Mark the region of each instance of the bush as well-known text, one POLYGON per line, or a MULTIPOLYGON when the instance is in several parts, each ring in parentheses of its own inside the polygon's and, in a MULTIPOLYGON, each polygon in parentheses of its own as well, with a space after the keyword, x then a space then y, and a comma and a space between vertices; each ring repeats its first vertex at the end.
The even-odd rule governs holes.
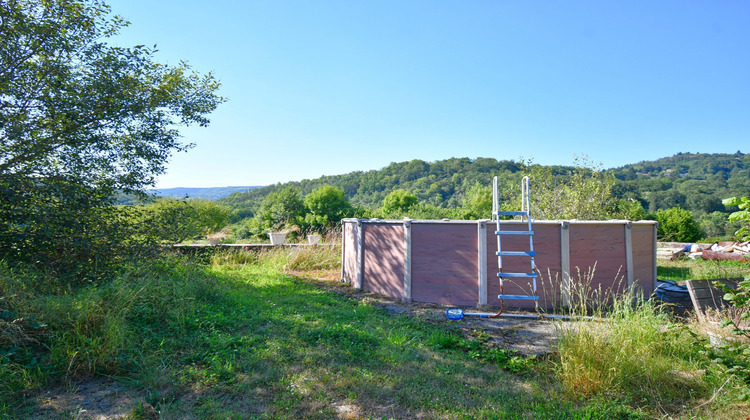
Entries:
POLYGON ((738 285, 735 290, 718 281, 717 285, 725 290, 724 300, 729 302, 734 309, 731 313, 738 313, 739 317, 727 317, 722 324, 722 326, 731 328, 733 334, 744 340, 736 340, 710 348, 710 353, 716 361, 727 368, 727 372, 737 376, 743 383, 743 397, 746 401, 750 401, 750 329, 748 329, 748 320, 750 320, 750 273, 738 285))
POLYGON ((659 210, 650 217, 659 223, 657 230, 657 235, 660 241, 693 242, 705 237, 690 211, 677 207, 673 207, 665 210, 659 210))
POLYGON ((304 232, 321 232, 330 227, 339 224, 340 220, 353 215, 354 211, 351 205, 345 197, 343 190, 329 185, 325 185, 317 188, 305 197, 304 202, 306 213, 303 218, 297 217, 298 223, 304 232))
POLYGON ((154 202, 141 207, 140 223, 144 228, 144 232, 147 236, 151 236, 155 241, 165 243, 179 243, 189 239, 219 231, 228 223, 230 216, 229 210, 224 206, 213 201, 205 200, 183 200, 171 198, 160 198, 154 202))
POLYGON ((744 240, 750 239, 750 198, 746 197, 736 198, 738 197, 732 197, 721 201, 726 206, 737 206, 740 210, 729 214, 729 222, 739 222, 744 225, 734 233, 739 239, 744 240))

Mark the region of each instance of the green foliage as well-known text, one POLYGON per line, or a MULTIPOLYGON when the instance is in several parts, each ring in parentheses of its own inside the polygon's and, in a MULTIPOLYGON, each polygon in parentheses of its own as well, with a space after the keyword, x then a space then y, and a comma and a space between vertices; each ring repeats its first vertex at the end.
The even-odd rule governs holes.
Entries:
POLYGON ((265 222, 269 224, 272 229, 278 229, 295 221, 297 217, 303 214, 304 210, 304 204, 300 196, 299 191, 291 187, 269 194, 262 202, 260 208, 259 217, 265 222))
POLYGON ((386 196, 383 201, 382 211, 386 214, 402 212, 409 210, 410 208, 418 203, 418 198, 413 194, 405 190, 394 190, 386 196))
POLYGON ((416 160, 409 162, 393 163, 382 169, 365 172, 354 172, 347 174, 321 177, 317 179, 281 184, 255 189, 246 193, 237 193, 220 200, 243 214, 256 213, 263 198, 271 193, 290 186, 298 189, 304 195, 323 185, 329 185, 342 189, 346 197, 354 207, 371 211, 381 207, 384 199, 391 192, 398 189, 406 190, 417 196, 419 202, 442 208, 458 208, 467 190, 477 183, 488 185, 495 174, 517 187, 521 168, 519 163, 507 160, 501 161, 490 158, 452 158, 446 160, 427 162, 416 160))
MULTIPOLYGON (((635 298, 634 294, 625 294, 615 299, 611 307, 596 309, 595 314, 601 321, 580 322, 573 325, 560 325, 560 337, 558 342, 559 358, 555 365, 555 370, 565 390, 576 398, 587 399, 596 395, 621 395, 636 405, 656 405, 664 409, 680 407, 689 400, 709 396, 711 390, 721 379, 706 372, 709 367, 708 359, 700 356, 699 351, 693 344, 693 338, 686 329, 674 323, 650 301, 635 298)), ((575 315, 586 315, 588 308, 584 308, 575 315)))
POLYGON ((314 190, 304 198, 304 204, 309 213, 315 215, 326 216, 332 223, 336 223, 341 219, 350 216, 353 210, 351 205, 344 196, 343 190, 329 185, 325 185, 314 190))
POLYGON ((126 24, 118 17, 109 16, 109 8, 100 1, 82 2, 70 0, 31 1, 21 0, 0 3, 0 218, 0 257, 39 264, 73 277, 94 276, 122 256, 121 244, 130 241, 127 211, 111 208, 118 191, 136 192, 153 183, 155 176, 164 172, 167 160, 174 151, 185 150, 188 146, 179 141, 178 127, 193 124, 208 125, 207 116, 223 99, 214 94, 219 85, 211 75, 203 76, 193 73, 187 65, 167 66, 153 61, 154 51, 142 46, 130 48, 109 46, 104 42, 126 24))
POLYGON ((351 205, 345 197, 343 190, 329 185, 325 185, 314 190, 304 198, 304 203, 306 214, 302 217, 298 216, 297 221, 304 232, 321 232, 326 229, 339 224, 341 219, 352 216, 354 211, 351 205))
MULTIPOLYGON (((650 213, 678 206, 691 211, 697 217, 718 211, 726 212, 721 203, 721 198, 736 195, 745 195, 750 188, 750 155, 739 152, 732 154, 679 153, 673 156, 651 161, 642 162, 610 170, 618 179, 618 185, 615 191, 616 198, 632 198, 640 201, 650 213)), ((723 236, 731 232, 723 231, 711 236, 723 236)))
POLYGON ((614 204, 614 210, 612 215, 618 218, 634 221, 647 219, 648 214, 639 201, 634 199, 617 199, 614 204))
POLYGON ((479 183, 475 183, 467 192, 462 204, 462 206, 466 213, 467 218, 476 219, 492 219, 492 199, 492 187, 489 185, 479 183))
POLYGON ((733 289, 721 282, 716 282, 717 286, 722 288, 726 294, 722 297, 735 309, 734 313, 739 313, 738 317, 727 317, 722 324, 722 326, 731 328, 734 335, 745 339, 743 340, 735 340, 714 346, 709 346, 710 354, 715 357, 715 361, 721 364, 727 368, 727 372, 740 378, 743 384, 743 396, 746 401, 750 401, 750 342, 750 331, 747 326, 750 315, 750 273, 733 289))
POLYGON ((0 175, 0 256, 12 262, 35 264, 49 271, 58 273, 72 282, 90 281, 101 278, 119 262, 141 251, 132 243, 141 228, 135 221, 137 212, 134 208, 110 206, 107 191, 86 186, 57 178, 49 178, 43 183, 29 179, 0 175))
POLYGON ((536 165, 528 167, 530 175, 530 190, 532 211, 533 217, 540 219, 564 219, 605 220, 611 218, 615 215, 616 202, 611 192, 615 182, 614 176, 603 171, 585 158, 576 158, 576 165, 569 176, 560 176, 555 174, 552 168, 536 165))
POLYGON ((732 197, 723 200, 722 203, 726 206, 737 206, 739 210, 730 214, 729 217, 729 221, 734 222, 739 222, 745 225, 735 232, 735 236, 743 240, 750 239, 750 198, 746 197, 732 197))
POLYGON ((731 240, 736 232, 742 227, 740 221, 730 221, 727 214, 728 213, 716 211, 714 212, 701 214, 698 218, 697 222, 707 238, 716 238, 727 241, 731 240))
POLYGON ((678 207, 674 207, 666 210, 659 210, 653 215, 653 219, 659 223, 657 233, 659 240, 663 241, 692 242, 696 241, 704 237, 704 236, 698 224, 689 210, 682 209, 678 207))
POLYGON ((216 202, 207 200, 182 200, 171 198, 162 198, 143 206, 140 216, 140 223, 152 238, 158 242, 175 244, 198 236, 211 234, 225 227, 229 221, 229 210, 224 206, 216 202))
MULTIPOLYGON (((532 179, 531 188, 532 200, 548 191, 546 202, 533 205, 563 208, 550 201, 560 197, 566 200, 565 207, 573 208, 585 218, 626 218, 632 220, 644 219, 644 210, 652 212, 678 205, 693 212, 696 218, 715 211, 728 212, 721 205, 720 197, 743 195, 750 189, 750 155, 738 152, 734 154, 699 154, 681 153, 675 156, 604 171, 584 159, 578 159, 573 166, 546 166, 530 165, 525 162, 501 161, 490 158, 454 158, 432 162, 418 161, 393 163, 382 169, 364 172, 356 172, 259 188, 248 192, 235 194, 222 200, 236 212, 234 221, 256 214, 263 197, 288 186, 294 186, 304 195, 323 185, 330 185, 342 189, 347 199, 356 207, 362 209, 361 215, 380 209, 384 198, 394 190, 405 190, 415 195, 419 202, 432 208, 451 209, 464 208, 466 217, 487 217, 485 212, 468 201, 469 191, 479 183, 488 192, 493 176, 498 175, 500 182, 500 208, 508 211, 519 207, 519 185, 523 173, 540 174, 540 179, 532 179), (568 197, 565 185, 580 189, 581 194, 568 197), (577 179, 585 182, 580 187, 576 185, 577 179), (606 189, 610 189, 611 199, 606 196, 606 189)), ((717 231, 721 226, 717 225, 713 236, 725 236, 728 231, 717 231)), ((543 213, 534 213, 534 217, 543 219, 543 213)), ((550 211, 559 214, 566 211, 550 211)))

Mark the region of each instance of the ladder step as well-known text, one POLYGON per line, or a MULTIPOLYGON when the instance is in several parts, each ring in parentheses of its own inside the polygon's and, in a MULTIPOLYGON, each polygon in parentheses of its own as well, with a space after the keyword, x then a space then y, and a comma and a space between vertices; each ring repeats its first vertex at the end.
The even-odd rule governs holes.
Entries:
POLYGON ((498 295, 498 298, 502 300, 539 300, 539 296, 535 295, 510 295, 500 294, 502 295, 498 295))
POLYGON ((499 251, 501 252, 496 252, 496 255, 501 256, 535 256, 537 252, 528 252, 520 251, 522 252, 516 251, 499 251))
POLYGON ((496 215, 505 216, 514 216, 518 215, 523 216, 528 216, 529 214, 528 212, 524 211, 499 211, 495 212, 496 215))
POLYGON ((520 273, 504 272, 500 272, 496 275, 499 277, 506 278, 537 278, 539 274, 535 273, 520 273))
POLYGON ((496 236, 497 235, 534 235, 534 231, 495 231, 496 236))

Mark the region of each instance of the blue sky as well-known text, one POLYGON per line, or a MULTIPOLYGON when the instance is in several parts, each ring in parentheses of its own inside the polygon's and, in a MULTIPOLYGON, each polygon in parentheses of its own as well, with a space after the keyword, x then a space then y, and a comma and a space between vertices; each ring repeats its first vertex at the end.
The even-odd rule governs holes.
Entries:
POLYGON ((176 154, 156 186, 163 188, 269 184, 385 167, 391 162, 419 159, 431 161, 453 157, 511 159, 532 158, 536 163, 570 165, 576 155, 584 155, 607 168, 688 152, 721 153, 746 152, 750 131, 750 2, 737 0, 713 1, 439 1, 285 1, 110 0, 113 11, 132 22, 114 41, 121 45, 158 45, 157 60, 175 65, 184 59, 200 72, 213 71, 222 83, 221 94, 230 100, 213 113, 210 127, 183 130, 184 140, 196 144, 192 151, 176 154))

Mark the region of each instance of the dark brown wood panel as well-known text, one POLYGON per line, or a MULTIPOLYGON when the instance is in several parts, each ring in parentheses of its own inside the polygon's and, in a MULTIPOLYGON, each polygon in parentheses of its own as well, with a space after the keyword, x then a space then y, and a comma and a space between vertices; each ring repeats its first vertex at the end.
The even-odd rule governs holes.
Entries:
POLYGON ((362 224, 364 261, 363 274, 363 289, 395 298, 403 298, 404 267, 404 226, 399 224, 378 224, 366 223, 362 224))
MULTIPOLYGON (((625 243, 625 224, 570 223, 570 249, 571 281, 580 284, 587 285, 593 290, 600 290, 605 293, 609 291, 620 291, 627 287, 626 271, 627 267, 625 243)), ((571 285, 571 289, 575 289, 575 285, 571 285)))
POLYGON ((478 301, 477 268, 477 224, 429 224, 413 223, 412 228, 412 297, 414 301, 459 305, 476 305, 478 301))
POLYGON ((685 281, 695 310, 700 322, 705 322, 705 315, 707 310, 725 309, 729 306, 728 302, 724 301, 723 297, 725 293, 722 289, 713 284, 716 282, 720 282, 726 286, 733 289, 737 287, 742 278, 737 278, 733 279, 690 280, 685 281))

